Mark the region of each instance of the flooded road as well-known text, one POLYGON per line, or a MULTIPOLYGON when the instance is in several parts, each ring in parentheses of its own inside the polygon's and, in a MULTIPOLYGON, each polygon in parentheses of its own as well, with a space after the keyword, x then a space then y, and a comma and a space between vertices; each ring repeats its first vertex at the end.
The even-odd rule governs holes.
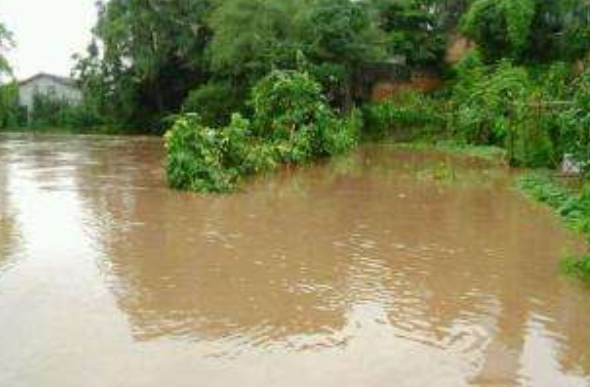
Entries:
POLYGON ((485 162, 382 146, 365 146, 353 155, 326 164, 285 171, 251 181, 242 193, 224 196, 205 196, 169 191, 164 184, 162 143, 154 139, 0 136, 0 386, 5 387, 218 387, 403 387, 520 386, 567 387, 590 386, 590 290, 559 274, 558 261, 563 253, 581 248, 581 239, 566 232, 546 208, 532 204, 513 190, 508 172, 485 162))

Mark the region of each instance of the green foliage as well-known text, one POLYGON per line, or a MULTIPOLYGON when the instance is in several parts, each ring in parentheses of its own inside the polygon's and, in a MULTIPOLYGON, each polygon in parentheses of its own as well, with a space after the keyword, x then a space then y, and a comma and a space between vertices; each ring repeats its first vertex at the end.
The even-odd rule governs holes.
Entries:
POLYGON ((558 213, 567 223, 572 230, 589 234, 590 238, 590 184, 580 195, 576 195, 561 186, 553 180, 546 176, 538 174, 531 174, 520 179, 519 184, 522 189, 533 198, 548 205, 558 213))
POLYGON ((0 21, 0 130, 14 127, 18 125, 22 117, 22 113, 18 105, 18 86, 10 81, 12 77, 12 69, 5 55, 7 51, 13 47, 14 43, 11 32, 7 30, 5 26, 0 21), (4 82, 8 79, 7 83, 4 82))
POLYGON ((12 48, 14 44, 12 34, 0 21, 0 83, 3 76, 11 74, 11 68, 6 57, 5 56, 5 52, 12 48))
POLYGON ((289 162, 303 162, 319 157, 328 156, 343 152, 353 147, 356 141, 357 133, 358 118, 340 119, 329 107, 326 100, 321 91, 321 85, 308 74, 296 71, 274 71, 258 83, 253 89, 252 102, 254 112, 257 135, 277 144, 282 161, 289 162))
POLYGON ((250 86, 276 66, 282 66, 287 62, 294 59, 295 52, 288 49, 293 46, 295 34, 294 17, 298 10, 298 3, 292 0, 228 0, 219 3, 208 20, 210 28, 215 32, 208 48, 212 70, 233 80, 235 84, 244 83, 250 86))
POLYGON ((440 4, 431 0, 405 0, 401 1, 387 0, 377 0, 376 5, 378 11, 380 28, 385 32, 388 41, 387 48, 387 53, 392 56, 400 55, 406 58, 408 65, 415 67, 441 67, 445 51, 446 39, 445 20, 442 14, 448 9, 435 7, 440 4))
POLYGON ((68 102, 51 95, 44 95, 38 94, 34 96, 32 109, 29 113, 29 127, 37 129, 49 129, 64 128, 69 117, 72 107, 68 102))
POLYGON ((489 63, 505 58, 525 62, 535 61, 572 60, 584 56, 590 47, 590 3, 576 0, 549 1, 545 0, 475 0, 462 20, 462 31, 476 43, 489 63))
POLYGON ((531 26, 535 13, 535 0, 476 0, 464 17, 462 28, 464 33, 475 41, 482 51, 486 59, 493 60, 504 58, 519 58, 525 49, 531 32, 531 26))
POLYGON ((558 60, 564 60, 571 61, 586 56, 590 48, 590 2, 577 0, 562 0, 558 1, 536 0, 536 11, 531 30, 527 52, 525 54, 528 61, 532 60, 547 62, 558 60))
POLYGON ((14 129, 23 125, 26 120, 26 114, 23 109, 19 106, 18 97, 18 87, 14 82, 6 85, 0 85, 0 130, 5 129, 14 129))
POLYGON ((466 143, 503 146, 508 150, 508 160, 514 165, 533 167, 554 166, 558 164, 563 154, 563 139, 559 133, 561 129, 558 113, 553 103, 556 98, 565 97, 567 91, 565 85, 570 73, 564 65, 558 64, 548 68, 531 69, 514 65, 507 61, 500 61, 497 65, 485 66, 475 52, 463 61, 457 68, 457 80, 453 88, 452 97, 453 110, 448 124, 457 137, 466 143))
POLYGON ((215 129, 205 126, 197 115, 186 114, 178 117, 173 127, 166 135, 166 144, 168 156, 167 173, 171 187, 200 192, 225 192, 233 190, 244 176, 274 168, 279 163, 303 163, 319 157, 334 155, 350 150, 356 143, 359 119, 354 115, 347 119, 341 119, 327 106, 318 83, 304 73, 292 71, 275 71, 255 85, 251 102, 254 109, 254 118, 252 122, 235 113, 228 126, 215 129))
MULTIPOLYGON (((231 112, 244 107, 254 85, 274 69, 304 69, 320 82, 331 105, 349 113, 356 104, 366 102, 369 74, 365 70, 371 68, 385 68, 395 59, 405 58, 409 72, 425 67, 441 71, 445 69, 443 59, 448 35, 457 31, 457 23, 463 14, 462 30, 478 44, 486 63, 493 64, 508 58, 515 64, 544 62, 549 63, 556 59, 570 61, 581 58, 590 50, 590 3, 577 0, 359 0, 319 0, 307 1, 285 0, 103 0, 98 3, 99 18, 93 32, 94 38, 85 56, 79 58, 74 75, 83 87, 87 110, 109 125, 156 132, 161 129, 162 119, 180 111, 196 111, 206 125, 227 125, 231 112)), ((0 48, 8 35, 0 28, 0 48)))
POLYGON ((158 0, 154 1, 134 0, 112 0, 98 2, 99 15, 97 24, 93 30, 94 42, 89 46, 87 54, 78 60, 75 75, 82 85, 86 100, 109 121, 130 127, 157 128, 162 118, 179 110, 188 92, 206 77, 205 47, 212 34, 205 23, 210 7, 210 0, 158 0))
POLYGON ((178 117, 172 129, 166 133, 167 167, 167 176, 171 188, 201 192, 227 192, 235 189, 236 185, 243 176, 273 168, 275 164, 274 154, 270 148, 260 143, 250 135, 250 122, 239 115, 234 115, 229 125, 220 129, 213 129, 203 125, 197 115, 186 114, 178 117))
POLYGON ((530 82, 525 69, 512 66, 509 62, 502 62, 497 67, 489 69, 479 66, 476 58, 469 58, 467 63, 460 65, 458 69, 458 80, 453 92, 453 101, 457 105, 456 124, 457 135, 467 142, 493 145, 503 143, 510 129, 510 118, 519 113, 517 103, 521 102, 526 96, 528 86, 530 82))
MULTIPOLYGON (((520 188, 531 197, 551 207, 565 222, 572 230, 583 233, 586 235, 588 241, 590 242, 590 182, 588 182, 579 194, 575 194, 571 191, 564 188, 562 186, 546 176, 535 174, 521 178, 519 182, 520 188)), ((566 269, 575 274, 580 275, 586 278, 590 278, 590 252, 581 258, 569 258, 566 262, 566 269)))
POLYGON ((371 104, 365 107, 365 124, 363 134, 366 137, 373 139, 379 139, 389 135, 393 135, 401 139, 406 140, 412 139, 417 133, 423 136, 428 133, 432 133, 439 132, 445 128, 446 124, 445 110, 446 106, 444 101, 416 92, 408 92, 393 100, 386 101, 378 104, 371 104))
POLYGON ((293 132, 300 130, 302 126, 308 125, 315 122, 317 113, 325 107, 325 101, 321 91, 321 85, 314 80, 306 73, 291 71, 274 71, 263 79, 253 88, 252 99, 252 104, 257 121, 256 122, 262 136, 274 138, 286 138, 293 132))
POLYGON ((100 116, 86 104, 72 104, 51 94, 38 94, 34 96, 32 109, 28 114, 28 118, 24 113, 24 118, 20 122, 20 127, 37 130, 69 130, 78 132, 98 129, 105 125, 100 116))
POLYGON ((352 105, 353 93, 352 76, 361 64, 372 63, 376 61, 385 59, 386 53, 383 36, 371 14, 371 10, 366 2, 349 0, 317 0, 308 3, 302 12, 299 31, 303 52, 310 62, 309 70, 322 84, 333 99, 347 111, 352 105))
POLYGON ((186 113, 197 113, 201 118, 204 125, 217 126, 227 125, 234 110, 239 110, 241 97, 231 83, 224 81, 211 81, 190 92, 183 104, 182 111, 186 113))

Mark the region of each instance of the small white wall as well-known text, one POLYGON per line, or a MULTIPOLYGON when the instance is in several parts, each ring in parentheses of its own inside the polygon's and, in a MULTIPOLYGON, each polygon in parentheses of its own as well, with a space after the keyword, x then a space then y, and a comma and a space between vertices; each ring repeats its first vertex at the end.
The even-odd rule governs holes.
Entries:
POLYGON ((79 104, 82 100, 82 93, 77 88, 66 85, 57 81, 50 77, 39 77, 19 87, 19 101, 20 105, 27 107, 30 112, 32 109, 35 95, 44 95, 53 96, 57 99, 65 100, 72 104, 79 104))

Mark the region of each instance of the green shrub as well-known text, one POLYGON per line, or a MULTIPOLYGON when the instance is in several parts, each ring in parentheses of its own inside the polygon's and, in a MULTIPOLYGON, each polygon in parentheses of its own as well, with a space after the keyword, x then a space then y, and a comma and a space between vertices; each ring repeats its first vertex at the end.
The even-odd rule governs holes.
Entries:
POLYGON ((227 192, 233 190, 241 177, 253 173, 269 169, 275 166, 274 155, 272 150, 262 144, 258 144, 249 134, 250 128, 250 122, 237 114, 233 116, 231 122, 227 127, 217 130, 204 126, 197 115, 188 114, 178 117, 172 129, 166 133, 167 167, 167 176, 171 188, 201 192, 227 192))
POLYGON ((23 126, 26 121, 26 110, 19 106, 18 97, 18 86, 13 83, 5 85, 0 85, 0 129, 14 129, 23 126))
POLYGON ((51 94, 39 94, 34 96, 32 108, 27 119, 26 114, 20 126, 38 130, 46 130, 65 129, 82 132, 91 129, 99 129, 107 124, 96 109, 83 102, 79 104, 72 104, 65 100, 51 94))
POLYGON ((215 131, 202 125, 197 116, 186 115, 178 118, 173 127, 165 136, 167 155, 167 175, 170 186, 175 189, 190 190, 204 192, 222 192, 233 188, 233 182, 237 176, 231 171, 225 169, 222 163, 223 156, 221 145, 215 131))
POLYGON ((34 96, 32 109, 29 113, 29 126, 35 129, 49 129, 64 128, 66 125, 67 119, 70 113, 71 106, 68 102, 53 95, 38 94, 34 96))
POLYGON ((321 91, 321 85, 312 78, 309 74, 295 71, 273 71, 254 86, 251 103, 254 109, 256 129, 258 135, 273 139, 283 139, 288 138, 294 133, 307 126, 314 124, 318 115, 323 113, 328 108, 321 91))
POLYGON ((274 71, 258 83, 253 90, 252 105, 254 109, 255 134, 275 144, 281 161, 296 163, 306 162, 315 158, 329 156, 349 150, 357 143, 359 121, 358 117, 355 112, 348 118, 342 119, 329 107, 326 100, 321 91, 321 85, 306 73, 295 71, 274 71))
POLYGON ((429 97, 417 92, 408 92, 395 99, 376 104, 371 104, 365 107, 365 124, 363 133, 366 137, 376 139, 382 138, 387 135, 398 135, 406 138, 415 134, 414 131, 425 132, 439 131, 445 128, 446 124, 445 110, 446 108, 446 101, 429 97))
POLYGON ((279 163, 303 163, 319 157, 330 156, 350 150, 356 143, 361 120, 356 112, 347 118, 340 118, 328 107, 318 84, 305 73, 290 71, 277 71, 262 80, 255 88, 253 93, 254 121, 250 121, 237 114, 233 115, 231 121, 227 126, 216 129, 206 126, 197 114, 183 114, 177 118, 171 130, 166 134, 167 164, 167 174, 170 186, 176 189, 190 190, 200 192, 227 192, 233 190, 242 177, 274 168, 279 163))
POLYGON ((476 42, 484 54, 487 60, 495 60, 503 58, 519 58, 527 46, 532 25, 535 15, 536 5, 534 0, 474 0, 468 11, 464 16, 462 22, 462 29, 464 33, 476 42))

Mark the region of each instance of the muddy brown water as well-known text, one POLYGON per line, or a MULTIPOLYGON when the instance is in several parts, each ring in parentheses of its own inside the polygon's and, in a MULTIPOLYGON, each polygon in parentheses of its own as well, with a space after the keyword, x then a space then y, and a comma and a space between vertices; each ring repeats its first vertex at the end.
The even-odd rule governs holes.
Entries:
POLYGON ((529 202, 512 188, 512 176, 505 170, 482 161, 387 146, 365 146, 352 155, 324 164, 283 171, 248 182, 243 192, 225 196, 205 196, 169 191, 164 184, 162 143, 157 139, 92 137, 0 136, 0 387, 153 387, 170 386, 359 387, 414 386, 418 387, 515 386, 577 387, 590 385, 590 290, 558 273, 560 255, 583 247, 580 238, 565 231, 549 210, 529 202))

